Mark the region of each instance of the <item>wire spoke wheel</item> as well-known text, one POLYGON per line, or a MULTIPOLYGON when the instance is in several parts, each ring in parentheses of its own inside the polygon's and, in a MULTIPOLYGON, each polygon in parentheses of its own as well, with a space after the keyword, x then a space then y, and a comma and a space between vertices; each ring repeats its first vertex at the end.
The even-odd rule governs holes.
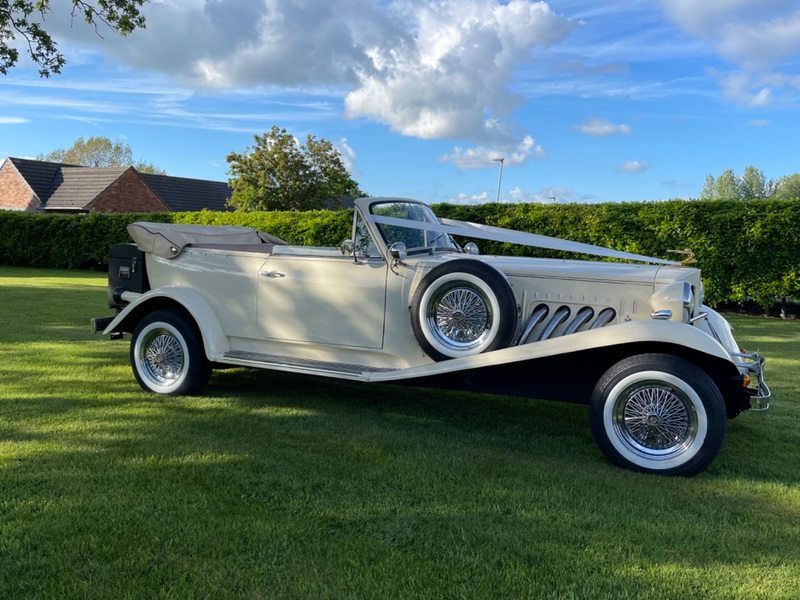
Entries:
POLYGON ((458 285, 440 290, 440 294, 429 304, 428 315, 429 325, 442 342, 455 348, 463 347, 467 348, 481 342, 491 329, 492 315, 491 306, 485 296, 477 289, 463 285, 458 285))
POLYGON ((145 374, 160 384, 168 384, 178 379, 184 370, 185 356, 179 340, 168 329, 156 329, 149 332, 142 342, 140 349, 140 360, 145 374))
POLYGON ((590 405, 590 423, 594 439, 608 460, 618 466, 640 472, 667 475, 693 476, 706 468, 720 452, 727 430, 727 412, 723 398, 715 382, 705 370, 684 358, 666 354, 653 353, 629 356, 610 367, 595 386, 590 405))
POLYGON ((130 350, 130 359, 134 376, 139 384, 144 390, 155 393, 171 395, 189 395, 199 393, 208 381, 211 371, 211 366, 205 355, 202 338, 194 322, 178 311, 163 309, 155 311, 143 318, 133 331, 130 350))
POLYGON ((425 275, 413 296, 410 307, 412 332, 423 351, 436 361, 474 355, 506 347, 510 344, 516 328, 517 310, 516 301, 510 286, 502 273, 481 261, 472 259, 455 259, 438 265, 425 275))
POLYGON ((616 402, 613 414, 614 426, 620 436, 634 451, 650 455, 667 455, 682 451, 696 435, 698 430, 698 416, 688 397, 677 389, 665 386, 659 382, 653 381, 638 384, 622 392, 616 402))

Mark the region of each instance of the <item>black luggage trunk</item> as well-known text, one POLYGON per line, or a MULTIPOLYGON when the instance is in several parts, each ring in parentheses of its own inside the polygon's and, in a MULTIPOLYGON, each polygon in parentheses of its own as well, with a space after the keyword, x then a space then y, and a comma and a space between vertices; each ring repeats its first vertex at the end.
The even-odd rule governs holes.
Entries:
POLYGON ((128 243, 112 245, 109 254, 108 294, 108 303, 110 308, 120 308, 128 304, 121 299, 121 294, 125 291, 130 291, 142 293, 150 289, 146 271, 144 252, 140 251, 135 244, 128 243))

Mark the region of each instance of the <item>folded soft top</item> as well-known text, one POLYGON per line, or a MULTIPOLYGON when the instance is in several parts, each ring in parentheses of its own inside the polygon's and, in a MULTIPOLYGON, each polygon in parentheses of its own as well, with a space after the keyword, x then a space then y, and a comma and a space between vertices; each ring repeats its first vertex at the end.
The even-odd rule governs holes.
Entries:
POLYGON ((201 245, 205 247, 213 247, 217 245, 252 245, 257 244, 286 245, 285 241, 260 231, 251 228, 231 225, 223 226, 181 224, 148 222, 136 222, 127 226, 128 232, 140 250, 151 253, 164 258, 173 258, 179 255, 183 247, 191 245, 201 245))

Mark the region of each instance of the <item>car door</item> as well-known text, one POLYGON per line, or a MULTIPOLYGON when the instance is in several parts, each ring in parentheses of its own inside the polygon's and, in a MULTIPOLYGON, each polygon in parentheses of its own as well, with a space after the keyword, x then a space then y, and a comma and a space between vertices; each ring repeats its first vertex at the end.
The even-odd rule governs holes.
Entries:
POLYGON ((262 266, 258 279, 257 319, 261 335, 270 340, 300 342, 378 349, 383 347, 388 265, 382 256, 344 256, 338 250, 330 249, 291 247, 280 253, 273 254, 262 266))

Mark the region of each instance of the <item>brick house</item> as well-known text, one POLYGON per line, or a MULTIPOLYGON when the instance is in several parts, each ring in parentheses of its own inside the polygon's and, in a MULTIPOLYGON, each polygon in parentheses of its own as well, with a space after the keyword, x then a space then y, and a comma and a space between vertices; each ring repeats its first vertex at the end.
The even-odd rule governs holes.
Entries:
POLYGON ((203 210, 228 211, 227 202, 232 192, 227 183, 141 173, 132 167, 111 167, 105 168, 87 167, 9 157, 0 166, 0 210, 36 211, 56 213, 121 212, 178 212, 203 210))

